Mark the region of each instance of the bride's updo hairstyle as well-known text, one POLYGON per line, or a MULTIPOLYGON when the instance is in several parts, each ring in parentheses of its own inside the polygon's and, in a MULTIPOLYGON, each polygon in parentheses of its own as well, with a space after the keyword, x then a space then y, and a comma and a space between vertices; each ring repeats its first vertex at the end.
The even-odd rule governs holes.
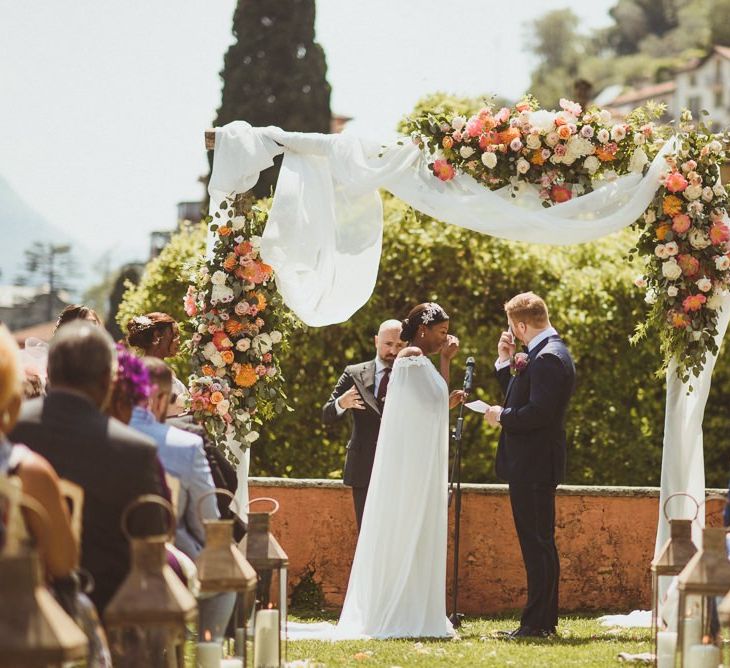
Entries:
POLYGON ((177 323, 170 315, 160 312, 153 312, 145 315, 133 317, 127 324, 128 335, 127 340, 129 344, 145 351, 149 350, 153 344, 154 339, 162 335, 168 328, 170 329, 177 323))
POLYGON ((402 329, 400 335, 401 340, 408 342, 414 341, 420 325, 431 326, 449 320, 449 316, 441 306, 435 303, 428 302, 420 304, 413 308, 402 322, 402 329))

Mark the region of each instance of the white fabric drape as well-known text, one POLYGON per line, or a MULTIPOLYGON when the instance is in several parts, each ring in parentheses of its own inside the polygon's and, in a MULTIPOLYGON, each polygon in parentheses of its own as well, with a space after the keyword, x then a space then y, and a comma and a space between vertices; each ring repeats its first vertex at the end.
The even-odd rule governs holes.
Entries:
POLYGON ((321 326, 345 321, 369 299, 375 284, 381 251, 382 207, 378 189, 383 187, 417 209, 445 222, 510 240, 563 245, 592 241, 630 225, 644 212, 658 188, 664 155, 674 147, 674 140, 667 143, 644 177, 630 173, 605 184, 596 191, 546 209, 541 206, 535 187, 525 185, 518 198, 512 198, 505 190, 493 192, 463 173, 445 184, 433 176, 421 151, 408 140, 383 147, 348 134, 328 135, 285 132, 275 127, 255 128, 240 120, 216 131, 215 156, 209 189, 213 213, 221 199, 232 192, 242 192, 254 186, 262 169, 271 165, 274 155, 285 154, 262 244, 262 258, 276 270, 277 283, 286 304, 308 325, 321 326))

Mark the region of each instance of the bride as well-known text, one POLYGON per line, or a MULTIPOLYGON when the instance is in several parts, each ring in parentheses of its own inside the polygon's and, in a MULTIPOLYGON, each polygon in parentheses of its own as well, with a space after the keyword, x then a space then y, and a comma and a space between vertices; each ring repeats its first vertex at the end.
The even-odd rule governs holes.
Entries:
POLYGON ((289 626, 290 638, 313 638, 313 634, 330 639, 413 637, 448 637, 455 633, 446 615, 445 594, 447 539, 447 497, 449 428, 448 409, 460 403, 463 392, 448 392, 448 366, 458 350, 458 339, 448 334, 449 317, 438 304, 426 303, 415 306, 404 321, 401 336, 410 345, 399 353, 390 378, 366 504, 343 610, 336 628, 326 624, 289 626), (440 374, 426 356, 440 352, 440 374))

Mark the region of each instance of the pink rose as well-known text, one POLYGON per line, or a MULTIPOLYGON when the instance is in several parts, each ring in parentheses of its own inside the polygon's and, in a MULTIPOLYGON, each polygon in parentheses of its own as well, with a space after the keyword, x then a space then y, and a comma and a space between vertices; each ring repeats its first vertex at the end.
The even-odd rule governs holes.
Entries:
POLYGON ((184 310, 187 316, 190 317, 197 315, 196 294, 195 290, 193 286, 189 286, 186 294, 184 298, 184 310))
POLYGON ((471 137, 476 137, 480 135, 484 129, 484 121, 482 117, 477 116, 473 116, 467 121, 466 128, 466 133, 471 137))
POLYGON ((665 182, 665 187, 672 193, 678 193, 684 191, 688 185, 687 179, 679 172, 672 172, 667 178, 665 182))
POLYGON ((675 232, 679 234, 683 234, 687 232, 691 225, 691 220, 688 215, 684 214, 680 214, 672 217, 672 228, 675 232))
POLYGON ((730 240, 730 231, 724 223, 720 222, 714 224, 711 228, 709 233, 712 244, 716 246, 721 244, 730 240))
POLYGON ((435 161, 432 167, 434 175, 441 180, 445 182, 449 181, 455 177, 455 169, 447 160, 441 159, 435 161))
POLYGON ((502 107, 499 111, 494 117, 497 123, 502 123, 506 122, 509 118, 510 114, 510 109, 506 107, 502 107))
POLYGON ((566 155, 567 150, 565 145, 563 144, 559 144, 554 147, 554 152, 556 156, 562 157, 566 155))

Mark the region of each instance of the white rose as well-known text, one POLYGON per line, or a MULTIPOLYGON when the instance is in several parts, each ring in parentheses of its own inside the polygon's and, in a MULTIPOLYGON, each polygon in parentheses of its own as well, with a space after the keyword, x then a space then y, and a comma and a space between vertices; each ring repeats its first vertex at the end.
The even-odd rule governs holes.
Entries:
POLYGON ((723 297, 726 293, 722 291, 715 291, 708 299, 706 303, 706 307, 712 310, 719 310, 722 305, 723 297))
POLYGON ((709 292, 712 288, 712 283, 710 279, 706 277, 704 277, 695 282, 698 288, 701 292, 709 292))
POLYGON ((465 126, 466 122, 466 118, 463 116, 456 116, 452 119, 451 126, 455 131, 461 131, 464 126, 465 126))
POLYGON ((677 255, 679 250, 677 242, 672 241, 665 244, 665 250, 667 257, 671 257, 677 255))
POLYGON ((610 134, 608 130, 603 128, 598 131, 596 138, 600 143, 604 144, 608 142, 610 138, 610 134))
POLYGON ((486 152, 482 154, 481 159, 482 163, 489 169, 493 169, 497 163, 497 159, 496 155, 492 152, 486 152))
POLYGON ((688 238, 691 246, 697 250, 701 250, 708 247, 711 242, 707 235, 701 230, 697 228, 693 227, 688 234, 688 238))
POLYGON ((644 215, 644 219, 647 224, 651 224, 655 222, 656 220, 656 215, 655 210, 650 208, 646 211, 644 215))
POLYGON ((608 125, 611 121, 611 113, 607 110, 601 110, 599 114, 599 119, 601 124, 608 125))
POLYGON ((626 128, 622 125, 614 125, 611 129, 610 135, 613 141, 619 142, 623 140, 626 136, 626 128))
POLYGON ((204 323, 200 323, 197 328, 197 332, 201 334, 205 334, 207 331, 208 326, 204 323))
POLYGON ((730 258, 725 255, 715 256, 715 266, 718 271, 725 271, 730 268, 730 258))
POLYGON ((713 153, 718 154, 722 152, 722 145, 719 141, 715 140, 714 140, 708 145, 708 149, 713 153))
POLYGON ((242 229, 245 227, 247 220, 244 216, 235 216, 231 221, 232 227, 235 232, 242 229))
POLYGON ((225 366, 225 363, 223 359, 221 354, 217 351, 209 357, 210 362, 216 367, 221 368, 225 366))
POLYGON ((534 150, 541 148, 541 140, 539 134, 535 133, 530 133, 526 139, 526 144, 529 149, 534 150))
POLYGON ((270 333, 270 337, 273 344, 277 344, 281 342, 283 337, 281 332, 277 330, 275 330, 270 333))
POLYGON ((244 440, 248 443, 251 444, 255 442, 259 437, 259 433, 255 431, 251 431, 245 436, 244 440))
POLYGON ((220 302, 225 302, 233 300, 233 290, 226 286, 218 285, 214 285, 211 295, 211 302, 214 304, 220 302))
POLYGON ((667 295, 670 297, 676 297, 678 294, 678 289, 676 286, 672 285, 667 288, 667 295))
POLYGON ((686 199, 691 200, 695 200, 701 197, 702 193, 702 185, 690 185, 685 189, 683 193, 686 199))
POLYGON ((635 134, 634 132, 633 139, 634 143, 638 146, 644 145, 646 142, 646 138, 644 134, 640 132, 636 132, 635 134))
POLYGON ((525 174, 529 171, 530 167, 530 163, 526 160, 524 158, 520 158, 517 162, 516 167, 519 174, 525 174))
POLYGON ((727 195, 727 192, 725 186, 720 183, 717 183, 713 188, 713 190, 714 194, 718 197, 723 198, 727 195))
POLYGON ((669 255, 664 244, 658 244, 655 248, 654 252, 657 257, 661 259, 665 259, 669 257, 669 255))
POLYGON ((222 416, 227 414, 230 407, 230 401, 225 399, 221 401, 216 405, 216 410, 218 414, 222 416))
POLYGON ((539 110, 529 113, 529 122, 532 127, 543 133, 547 133, 553 130, 555 126, 556 113, 545 110, 539 110))
POLYGON ((590 155, 585 159, 583 164, 585 168, 590 174, 594 174, 598 170, 600 166, 600 160, 593 155, 590 155))
POLYGON ((657 300, 657 296, 656 292, 652 289, 648 290, 645 296, 645 302, 650 305, 651 305, 655 304, 657 300))
POLYGON ((213 274, 211 278, 211 282, 215 285, 224 285, 226 282, 226 274, 222 271, 218 270, 213 274))
POLYGON ((240 352, 244 352, 248 351, 251 346, 250 339, 245 337, 238 340, 236 344, 236 349, 240 352))
POLYGON ((206 359, 211 359, 211 356, 217 352, 218 352, 216 346, 212 342, 208 342, 202 349, 203 354, 206 359))
POLYGON ((714 193, 712 188, 708 186, 707 186, 703 188, 702 193, 702 200, 708 203, 712 201, 714 197, 714 193))
POLYGON ((641 173, 643 169, 649 162, 648 157, 645 152, 642 148, 637 148, 634 152, 631 157, 629 165, 629 170, 636 173, 641 173))
POLYGON ((462 158, 467 159, 470 157, 474 154, 474 150, 472 147, 464 145, 459 150, 459 152, 462 158))
POLYGON ((674 258, 671 258, 662 263, 662 272, 663 276, 669 280, 675 280, 679 278, 682 274, 682 269, 674 258))
POLYGON ((643 289, 647 287, 647 282, 645 277, 643 276, 639 276, 634 280, 634 284, 638 289, 643 289))
POLYGON ((560 138, 557 132, 550 132, 545 136, 545 141, 548 146, 553 147, 559 142, 560 138))

